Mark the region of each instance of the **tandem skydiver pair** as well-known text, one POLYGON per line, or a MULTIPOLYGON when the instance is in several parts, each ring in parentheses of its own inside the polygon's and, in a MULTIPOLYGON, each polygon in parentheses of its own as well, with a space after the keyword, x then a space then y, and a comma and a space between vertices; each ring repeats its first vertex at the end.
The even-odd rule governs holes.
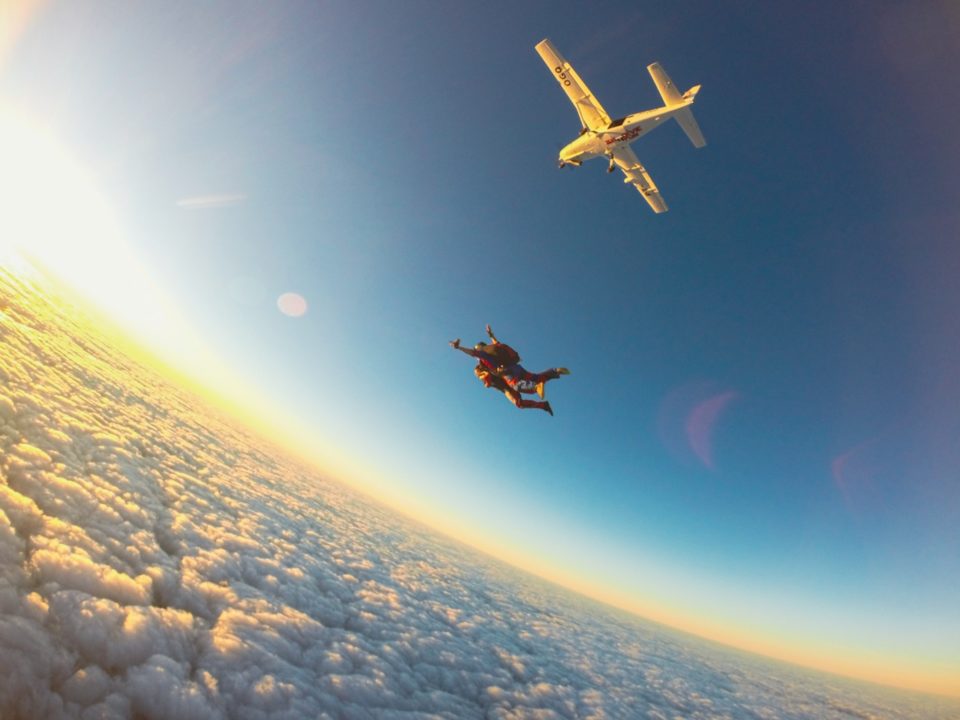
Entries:
POLYGON ((553 368, 539 373, 531 373, 520 364, 521 358, 515 349, 508 345, 499 341, 488 324, 486 328, 490 343, 478 342, 472 349, 461 346, 459 338, 450 342, 450 346, 478 360, 473 372, 485 387, 495 389, 501 392, 519 409, 541 409, 553 416, 553 411, 549 402, 544 399, 546 382, 570 373, 569 369, 562 367, 553 368), (530 394, 537 394, 542 400, 529 400, 522 397, 523 393, 530 394))

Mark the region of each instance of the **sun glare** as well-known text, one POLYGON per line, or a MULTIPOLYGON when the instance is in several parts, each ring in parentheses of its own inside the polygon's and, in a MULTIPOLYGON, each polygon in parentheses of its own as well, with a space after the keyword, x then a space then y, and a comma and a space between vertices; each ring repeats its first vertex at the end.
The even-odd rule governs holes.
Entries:
POLYGON ((123 248, 117 223, 106 203, 75 161, 49 137, 10 112, 0 110, 0 187, 5 207, 0 217, 0 234, 7 257, 15 250, 39 261, 71 284, 91 293, 101 302, 115 283, 113 276, 118 274, 126 276, 136 272, 123 248))
POLYGON ((16 273, 29 273, 35 265, 50 273, 114 322, 154 355, 194 379, 218 399, 254 396, 208 347, 131 250, 128 233, 89 172, 39 124, 0 104, 0 265, 16 273))
POLYGON ((23 269, 22 257, 39 264, 148 344, 156 346, 172 343, 182 331, 174 321, 171 308, 129 248, 113 211, 87 171, 50 135, 12 110, 0 107, 0 195, 3 199, 3 210, 0 214, 0 263, 16 269, 23 269))

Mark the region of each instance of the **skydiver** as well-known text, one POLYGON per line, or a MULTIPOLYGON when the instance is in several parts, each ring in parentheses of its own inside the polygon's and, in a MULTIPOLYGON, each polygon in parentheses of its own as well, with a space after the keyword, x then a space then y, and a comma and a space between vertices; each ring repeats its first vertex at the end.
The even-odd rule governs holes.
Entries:
POLYGON ((474 369, 474 374, 485 386, 502 392, 507 399, 519 409, 535 408, 544 410, 552 416, 553 412, 549 402, 522 399, 521 391, 510 386, 504 377, 499 374, 496 369, 499 365, 495 356, 485 352, 485 343, 478 343, 473 349, 462 347, 459 338, 449 343, 452 347, 479 360, 474 369))
POLYGON ((492 387, 503 392, 507 398, 519 408, 535 408, 542 409, 553 415, 549 402, 540 402, 522 399, 521 393, 537 393, 542 399, 544 395, 544 386, 547 381, 569 373, 567 368, 556 368, 539 373, 531 373, 519 364, 520 357, 512 347, 498 341, 488 324, 486 329, 492 343, 478 343, 471 349, 461 347, 459 338, 450 342, 450 346, 477 359, 478 363, 474 370, 475 375, 488 387, 492 387))

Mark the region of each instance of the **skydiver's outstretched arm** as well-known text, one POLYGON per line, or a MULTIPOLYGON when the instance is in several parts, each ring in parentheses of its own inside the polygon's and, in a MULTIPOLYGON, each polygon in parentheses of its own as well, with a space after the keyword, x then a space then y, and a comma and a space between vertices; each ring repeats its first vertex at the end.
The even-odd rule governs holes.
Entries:
POLYGON ((495 336, 489 323, 486 326, 486 331, 489 337, 492 341, 494 344, 499 343, 499 342, 495 336))
POLYGON ((460 338, 458 338, 449 342, 451 347, 464 353, 472 357, 476 357, 476 352, 471 348, 465 348, 460 345, 460 338))
POLYGON ((482 350, 475 348, 466 348, 460 345, 460 338, 449 342, 451 347, 464 353, 478 360, 486 366, 490 371, 498 372, 498 366, 497 359, 492 355, 482 350))

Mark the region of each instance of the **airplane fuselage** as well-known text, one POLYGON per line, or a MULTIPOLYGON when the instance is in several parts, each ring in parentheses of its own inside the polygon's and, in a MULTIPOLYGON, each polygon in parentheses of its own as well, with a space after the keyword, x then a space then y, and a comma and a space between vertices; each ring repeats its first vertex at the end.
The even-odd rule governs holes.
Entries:
POLYGON ((580 136, 563 148, 558 156, 561 166, 566 164, 579 165, 584 161, 598 157, 611 157, 613 151, 616 147, 630 143, 649 132, 673 116, 678 111, 688 106, 688 103, 675 107, 661 107, 637 113, 612 121, 607 128, 595 131, 585 129, 580 136))
POLYGON ((692 106, 702 86, 696 85, 681 93, 658 62, 646 66, 663 102, 662 106, 613 120, 575 70, 562 56, 548 39, 544 39, 534 47, 554 78, 575 108, 582 127, 579 137, 562 149, 557 160, 560 167, 570 164, 577 166, 592 158, 606 157, 609 162, 607 170, 612 173, 617 166, 623 172, 624 182, 634 186, 655 213, 665 212, 668 208, 655 183, 630 146, 633 141, 646 134, 667 120, 674 118, 695 148, 705 147, 706 142, 692 112, 692 106))

